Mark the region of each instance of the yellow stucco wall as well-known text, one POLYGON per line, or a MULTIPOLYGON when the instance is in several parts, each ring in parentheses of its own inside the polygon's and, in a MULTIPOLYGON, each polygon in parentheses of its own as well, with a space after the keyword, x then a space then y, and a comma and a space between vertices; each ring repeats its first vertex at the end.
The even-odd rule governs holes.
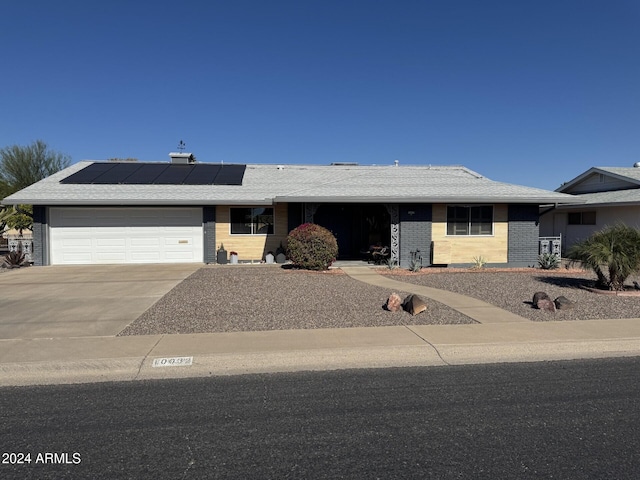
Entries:
POLYGON ((508 205, 502 204, 494 205, 494 212, 493 235, 489 236, 447 236, 447 204, 434 204, 432 212, 432 239, 434 243, 434 264, 474 263, 474 257, 482 257, 487 263, 506 263, 508 259, 508 205))
POLYGON ((230 208, 249 207, 254 207, 251 205, 240 205, 231 207, 227 206, 216 206, 216 225, 215 229, 216 245, 217 249, 223 243, 227 252, 234 251, 238 252, 239 261, 245 261, 249 260, 258 261, 262 259, 270 251, 275 252, 281 241, 284 246, 288 233, 287 204, 278 204, 274 206, 274 233, 265 235, 230 235, 230 208))

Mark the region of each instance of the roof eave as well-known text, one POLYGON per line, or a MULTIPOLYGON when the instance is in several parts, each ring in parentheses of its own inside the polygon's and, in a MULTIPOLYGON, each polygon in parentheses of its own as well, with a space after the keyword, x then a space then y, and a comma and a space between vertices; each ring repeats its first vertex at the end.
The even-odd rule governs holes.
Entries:
POLYGON ((180 200, 170 199, 109 199, 87 200, 41 199, 19 199, 19 200, 7 202, 3 201, 2 205, 18 205, 61 206, 70 206, 74 207, 83 206, 166 206, 179 205, 189 206, 232 205, 273 205, 272 199, 215 200, 205 199, 186 199, 180 200))
POLYGON ((351 197, 335 196, 324 196, 320 197, 312 196, 278 196, 273 198, 274 203, 302 203, 306 202, 327 203, 494 203, 547 204, 580 204, 584 203, 584 199, 574 198, 568 198, 558 199, 546 197, 504 197, 482 196, 458 196, 424 197, 373 197, 355 196, 351 197))
POLYGON ((569 209, 579 207, 583 207, 581 208, 587 207, 591 208, 592 207, 607 207, 630 206, 640 206, 640 202, 629 201, 613 202, 596 202, 590 203, 585 201, 585 203, 578 205, 564 205, 557 207, 563 209, 569 209))

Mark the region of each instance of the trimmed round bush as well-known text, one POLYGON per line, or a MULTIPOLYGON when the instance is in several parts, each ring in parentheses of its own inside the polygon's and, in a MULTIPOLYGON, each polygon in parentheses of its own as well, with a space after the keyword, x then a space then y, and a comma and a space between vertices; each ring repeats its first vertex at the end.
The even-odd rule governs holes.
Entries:
POLYGON ((336 238, 329 230, 316 224, 310 223, 305 223, 292 230, 289 234, 287 240, 287 256, 293 263, 296 267, 312 270, 327 270, 332 263, 336 260, 338 253, 338 246, 336 238))

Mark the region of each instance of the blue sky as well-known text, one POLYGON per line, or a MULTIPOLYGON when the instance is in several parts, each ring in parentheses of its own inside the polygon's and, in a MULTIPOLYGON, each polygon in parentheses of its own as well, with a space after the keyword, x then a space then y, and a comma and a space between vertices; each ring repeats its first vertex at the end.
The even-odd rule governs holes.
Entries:
POLYGON ((0 10, 0 147, 43 139, 54 149, 70 155, 73 161, 122 157, 167 161, 181 139, 200 161, 238 163, 304 163, 357 162, 361 164, 440 165, 462 164, 494 180, 553 189, 592 166, 630 166, 640 159, 640 8, 638 0, 542 0, 534 2, 480 0, 344 0, 108 1, 38 1, 4 2, 0 10))

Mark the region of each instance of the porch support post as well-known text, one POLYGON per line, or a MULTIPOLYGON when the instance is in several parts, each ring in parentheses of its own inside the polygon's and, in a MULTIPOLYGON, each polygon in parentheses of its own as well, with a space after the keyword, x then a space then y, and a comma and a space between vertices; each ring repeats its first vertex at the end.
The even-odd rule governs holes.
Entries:
POLYGON ((399 204, 384 204, 390 216, 391 250, 390 255, 391 253, 390 259, 397 265, 399 265, 399 232, 400 228, 399 209, 399 204))
POLYGON ((313 223, 314 221, 314 216, 316 212, 320 205, 319 203, 305 203, 304 206, 304 213, 305 223, 313 223))

